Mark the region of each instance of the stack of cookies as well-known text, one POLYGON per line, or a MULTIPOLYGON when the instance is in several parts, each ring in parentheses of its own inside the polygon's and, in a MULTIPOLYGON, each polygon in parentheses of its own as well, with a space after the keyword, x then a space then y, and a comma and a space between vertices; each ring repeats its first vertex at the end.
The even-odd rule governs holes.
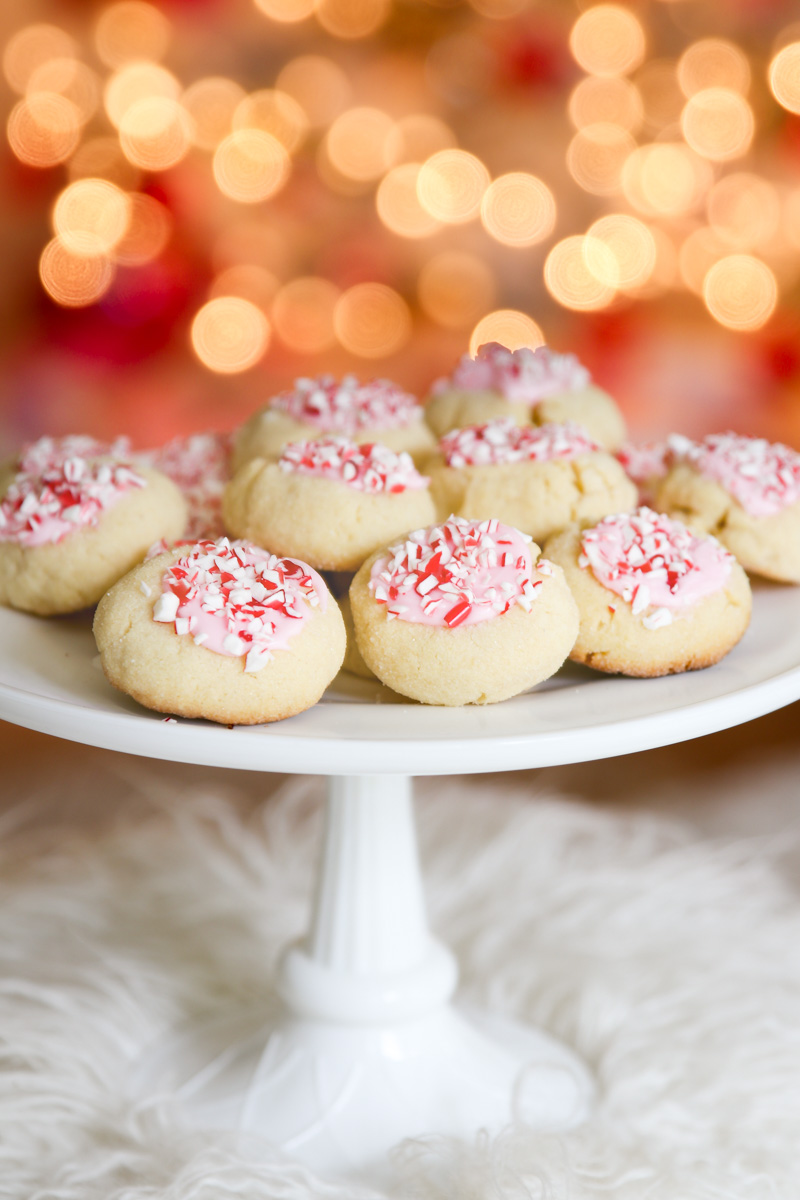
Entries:
POLYGON ((73 611, 99 602, 93 626, 108 680, 153 710, 233 724, 279 720, 314 705, 341 667, 377 679, 405 697, 435 705, 487 704, 517 695, 552 675, 568 657, 600 671, 647 677, 706 667, 724 656, 747 630, 752 604, 747 572, 800 583, 800 455, 786 446, 727 433, 695 443, 676 434, 662 444, 626 445, 622 414, 573 355, 489 345, 458 361, 450 377, 435 382, 425 406, 391 381, 304 377, 272 399, 232 436, 201 433, 135 456, 124 441, 106 447, 87 438, 41 439, 0 472, 0 602, 42 615, 73 611))

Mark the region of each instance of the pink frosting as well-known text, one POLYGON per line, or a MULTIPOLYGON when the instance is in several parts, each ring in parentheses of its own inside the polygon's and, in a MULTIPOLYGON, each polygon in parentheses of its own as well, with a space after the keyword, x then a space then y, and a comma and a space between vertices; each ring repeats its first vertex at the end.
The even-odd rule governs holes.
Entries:
POLYGON ((634 513, 609 516, 582 534, 579 567, 590 568, 597 581, 631 605, 634 615, 642 614, 645 627, 653 629, 672 623, 674 611, 688 608, 724 587, 735 559, 712 536, 696 536, 684 524, 642 506, 634 513))
POLYGON ((268 408, 284 412, 294 420, 330 432, 352 435, 364 429, 384 429, 401 427, 422 418, 422 409, 415 398, 390 381, 378 379, 361 384, 353 375, 344 376, 340 381, 329 375, 322 375, 315 379, 301 378, 296 380, 293 389, 280 394, 269 401, 268 408))
POLYGON ((687 439, 675 440, 672 447, 674 460, 687 462, 701 474, 716 481, 751 515, 756 517, 773 515, 800 501, 800 454, 786 445, 727 432, 708 436, 698 444, 687 439))
POLYGON ((106 459, 88 460, 73 453, 76 445, 104 450, 109 448, 88 438, 44 439, 25 448, 19 460, 22 466, 0 504, 0 541, 11 541, 28 548, 57 543, 78 529, 95 527, 102 513, 113 507, 129 490, 146 487, 146 482, 128 463, 106 459))
MULTIPOLYGON (((496 520, 472 521, 451 516, 446 522, 409 534, 406 540, 393 546, 373 565, 369 585, 377 603, 387 605, 387 618, 434 626, 458 627, 471 625, 505 613, 516 604, 529 611, 543 580, 534 576, 529 536, 496 520)), ((551 565, 539 562, 537 575, 552 574, 551 565)))
POLYGON ((625 442, 616 452, 616 457, 629 477, 638 485, 653 479, 659 479, 666 475, 672 447, 667 439, 663 441, 648 441, 637 444, 625 442))
POLYGON ((525 347, 512 351, 494 341, 480 347, 475 358, 465 354, 460 360, 451 377, 437 380, 432 389, 435 395, 454 389, 469 391, 495 391, 512 401, 534 404, 552 395, 583 390, 590 382, 590 375, 573 354, 559 354, 546 347, 540 347, 535 350, 525 347))
POLYGON ((253 673, 263 668, 276 650, 288 650, 290 639, 298 633, 314 608, 326 611, 328 592, 323 580, 311 567, 297 560, 277 557, 247 542, 232 542, 224 538, 215 541, 205 540, 195 543, 188 552, 167 569, 162 578, 162 591, 153 608, 153 619, 159 622, 172 623, 178 635, 191 636, 195 643, 221 655, 245 658, 245 672, 253 673))
POLYGON ((218 537, 224 532, 221 510, 222 495, 230 476, 231 434, 209 432, 175 438, 162 447, 137 455, 138 461, 150 465, 169 477, 181 489, 187 501, 189 514, 185 538, 193 542, 201 537, 218 537))
POLYGON ((327 437, 316 440, 288 444, 283 451, 278 465, 284 472, 304 474, 334 480, 355 490, 370 493, 399 493, 409 490, 422 490, 430 481, 417 471, 409 454, 403 452, 398 454, 379 444, 358 444, 342 437, 327 437))
POLYGON ((573 421, 561 424, 549 423, 539 426, 519 426, 507 418, 500 418, 489 422, 452 431, 441 439, 439 445, 447 465, 456 468, 477 465, 498 465, 525 462, 545 463, 557 459, 567 460, 599 450, 599 446, 591 440, 585 430, 573 421))

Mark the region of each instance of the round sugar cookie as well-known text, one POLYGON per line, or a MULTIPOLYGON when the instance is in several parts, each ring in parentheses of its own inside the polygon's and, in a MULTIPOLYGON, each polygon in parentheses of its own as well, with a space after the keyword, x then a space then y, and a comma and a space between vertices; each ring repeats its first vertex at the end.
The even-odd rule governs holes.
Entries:
POLYGON ((96 603, 107 589, 144 557, 149 547, 161 538, 180 538, 186 524, 186 502, 177 487, 161 473, 112 458, 82 458, 54 442, 44 456, 37 449, 25 457, 24 466, 35 469, 15 473, 0 502, 0 603, 40 615, 52 615, 76 611, 96 603))
POLYGON ((576 520, 596 520, 605 515, 635 506, 638 492, 617 460, 594 443, 583 428, 572 423, 524 426, 502 419, 448 433, 441 439, 439 454, 428 461, 427 468, 431 478, 431 492, 440 519, 451 513, 476 520, 494 517, 531 535, 537 543, 576 520))
POLYGON ((255 546, 223 539, 174 548, 136 567, 102 598, 95 615, 94 632, 107 680, 149 709, 185 717, 204 718, 224 724, 258 724, 290 717, 316 703, 341 666, 345 650, 345 632, 339 609, 320 576, 304 563, 278 558, 255 546))
POLYGON ((398 535, 435 518, 427 479, 418 473, 409 454, 397 454, 380 445, 355 443, 344 438, 328 437, 287 446, 277 464, 255 458, 239 470, 226 490, 223 502, 224 521, 229 532, 269 547, 275 554, 297 556, 320 570, 355 571, 370 553, 398 535))
POLYGON ((160 471, 174 482, 184 495, 188 508, 188 519, 184 538, 191 541, 200 538, 217 538, 224 534, 221 510, 222 494, 231 477, 230 462, 232 436, 228 433, 204 432, 175 438, 161 447, 137 454, 136 461, 160 471))
POLYGON ((615 456, 622 466, 626 474, 637 487, 639 504, 654 507, 658 489, 668 470, 669 461, 671 457, 671 438, 660 441, 650 441, 637 443, 625 442, 615 451, 615 456))
POLYGON ((373 554, 358 572, 349 591, 357 643, 366 664, 383 683, 399 693, 424 703, 453 706, 493 703, 517 695, 552 675, 566 659, 578 631, 577 609, 559 568, 540 559, 538 547, 524 534, 495 520, 476 522, 453 517, 445 523, 410 533, 405 540, 373 554))
POLYGON ((788 445, 727 433, 710 436, 698 444, 684 439, 673 445, 673 464, 657 491, 656 507, 687 522, 692 528, 715 535, 735 556, 746 571, 781 582, 800 583, 800 455, 788 445))
POLYGON ((276 461, 287 444, 335 435, 345 436, 356 442, 379 443, 396 452, 407 452, 419 464, 435 449, 435 442, 425 422, 423 410, 416 399, 395 383, 381 379, 360 383, 355 376, 348 375, 339 380, 328 374, 314 379, 302 378, 296 380, 293 388, 274 397, 239 429, 234 438, 232 465, 234 472, 253 457, 276 461))
POLYGON ((670 674, 707 667, 717 662, 737 644, 749 624, 752 602, 748 579, 739 564, 714 538, 696 535, 684 525, 642 506, 637 512, 610 516, 589 529, 570 528, 550 538, 545 547, 546 554, 562 567, 580 613, 580 631, 570 657, 599 671, 644 677, 670 674))
POLYGON ((533 350, 524 346, 512 352, 498 343, 489 343, 480 347, 476 356, 464 355, 451 376, 437 380, 425 407, 426 420, 438 438, 454 429, 505 417, 517 424, 539 424, 574 422, 584 427, 592 440, 605 449, 613 450, 624 441, 626 434, 624 418, 613 400, 606 392, 592 384, 589 373, 572 354, 559 354, 543 346, 533 350))

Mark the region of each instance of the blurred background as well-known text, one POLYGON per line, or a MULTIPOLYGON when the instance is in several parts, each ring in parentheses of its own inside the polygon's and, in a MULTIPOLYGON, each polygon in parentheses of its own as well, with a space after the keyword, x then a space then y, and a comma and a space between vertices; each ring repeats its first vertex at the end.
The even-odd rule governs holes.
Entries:
POLYGON ((635 436, 736 428, 800 445, 800 16, 796 0, 663 0, 593 5, 575 0, 307 0, 15 0, 1 8, 3 138, 0 153, 0 451, 43 433, 129 434, 140 448, 192 430, 230 428, 295 377, 327 371, 394 378, 421 396, 459 355, 487 340, 573 350, 624 407, 635 436))

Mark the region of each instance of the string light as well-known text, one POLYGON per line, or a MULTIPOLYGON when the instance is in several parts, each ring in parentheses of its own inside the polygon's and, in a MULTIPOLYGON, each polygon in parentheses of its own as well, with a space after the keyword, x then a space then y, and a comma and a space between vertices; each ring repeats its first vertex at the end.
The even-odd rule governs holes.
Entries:
POLYGON ((244 129, 234 131, 220 143, 213 160, 213 171, 216 182, 223 194, 240 203, 257 203, 271 197, 286 184, 290 171, 290 160, 285 148, 273 135, 260 130, 244 129))
POLYGON ((484 194, 481 206, 481 219, 485 229, 494 239, 505 245, 516 247, 532 246, 544 240, 552 233, 556 220, 556 205, 554 195, 544 182, 532 175, 521 172, 514 172, 499 177, 491 183, 484 194))
POLYGON ((177 101, 161 96, 151 96, 136 101, 127 108, 121 120, 119 130, 120 144, 127 158, 135 165, 149 171, 162 171, 174 166, 185 157, 191 145, 191 121, 186 111, 177 101))
POLYGON ((610 278, 616 269, 615 259, 610 250, 599 241, 594 240, 587 255, 586 238, 579 235, 573 235, 557 243, 548 254, 544 269, 544 279, 546 287, 555 300, 564 307, 578 311, 590 311, 605 308, 616 296, 616 288, 598 277, 598 264, 603 263, 603 274, 610 278), (589 261, 593 262, 595 270, 590 269, 589 261))
POLYGON ((56 201, 53 212, 53 228, 63 246, 73 254, 99 257, 110 253, 126 234, 130 222, 131 204, 129 196, 114 184, 105 180, 89 178, 72 183, 63 190, 56 201))
POLYGON ((645 215, 674 218, 689 213, 701 203, 713 180, 711 165, 682 143, 663 142, 644 145, 633 150, 624 165, 621 179, 623 192, 630 205, 645 215))
POLYGON ((368 107, 357 107, 349 110, 339 116, 330 127, 325 142, 326 153, 331 163, 342 176, 360 183, 370 182, 381 177, 390 166, 390 161, 387 143, 394 123, 386 113, 376 108, 368 107))
POLYGON ((401 349, 410 338, 412 326, 410 312, 406 303, 397 291, 386 285, 378 283, 362 283, 351 287, 340 296, 334 308, 333 321, 336 337, 344 348, 357 356, 371 359, 387 357, 401 349))
POLYGON ((441 223, 421 205, 418 194, 419 163, 402 163, 389 171, 381 181, 376 194, 376 208, 380 219, 387 228, 399 236, 415 239, 427 237, 441 229, 441 223))
POLYGON ((685 140, 696 152, 715 162, 723 162, 742 156, 749 149, 755 129, 753 113, 748 103, 739 93, 727 88, 711 87, 697 92, 688 100, 681 117, 681 126, 685 140))
POLYGON ((762 327, 769 319, 777 305, 778 291, 774 274, 764 262, 750 255, 732 255, 722 259, 710 268, 704 281, 703 294, 706 305, 713 318, 726 327, 741 331, 753 331, 762 327))
POLYGON ((486 315, 477 323, 470 337, 469 351, 474 357, 481 345, 491 342, 499 342, 512 351, 523 347, 535 348, 546 343, 539 325, 528 315, 521 311, 510 309, 500 309, 486 315))
POLYGON ((476 156, 464 150, 448 149, 432 155, 420 169, 417 186, 419 200, 424 209, 433 217, 446 224, 463 224, 478 216, 483 196, 490 182, 488 170, 476 156))
POLYGON ((614 4, 599 4, 590 8, 577 18, 570 35, 570 48, 575 59, 586 72, 597 75, 621 75, 629 73, 639 66, 645 55, 646 43, 644 29, 636 16, 630 9, 614 4))
POLYGON ((254 366, 265 355, 270 339, 270 326, 264 313, 254 304, 240 297, 229 296, 214 298, 205 304, 196 314, 191 327, 191 345, 202 364, 215 373, 226 374, 240 373, 254 366))
POLYGON ((166 69, 150 62, 135 62, 121 68, 110 77, 104 90, 104 106, 109 119, 114 126, 119 129, 128 110, 140 101, 161 98, 177 102, 181 92, 181 87, 176 77, 166 69))
POLYGON ((40 279, 45 290, 56 303, 64 307, 85 307, 98 301, 108 290, 114 278, 114 265, 106 255, 92 256, 74 253, 65 247, 59 238, 55 238, 45 246, 40 259, 39 268, 40 279))
POLYGON ((650 278, 655 267, 657 254, 656 243, 652 233, 646 225, 635 217, 625 214, 611 214, 598 220, 591 225, 584 243, 584 252, 586 264, 593 275, 602 283, 610 287, 628 290, 642 287, 650 278))
POLYGON ((774 57, 769 68, 769 83, 772 92, 779 104, 792 113, 800 114, 800 41, 794 41, 782 48, 774 57))
POLYGON ((469 327, 495 302, 495 287, 493 275, 486 263, 476 255, 465 251, 443 251, 428 259, 420 271, 418 282, 418 298, 423 311, 436 323, 447 328, 458 329, 469 327))
POLYGON ((20 101, 12 108, 7 125, 7 136, 11 149, 19 160, 32 167, 45 168, 54 166, 67 160, 77 147, 82 126, 81 115, 75 104, 62 95, 45 92, 34 94, 20 101))

